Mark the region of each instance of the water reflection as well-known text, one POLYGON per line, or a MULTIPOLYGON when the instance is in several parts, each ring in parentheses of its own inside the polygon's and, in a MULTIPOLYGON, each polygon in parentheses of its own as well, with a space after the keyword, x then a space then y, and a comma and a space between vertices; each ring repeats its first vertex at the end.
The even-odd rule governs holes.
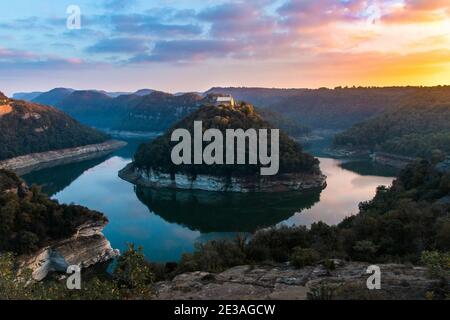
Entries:
POLYGON ((149 208, 149 210, 160 216, 167 221, 185 226, 192 230, 197 230, 203 233, 218 232, 252 232, 258 229, 274 225, 291 217, 296 213, 311 207, 320 200, 321 189, 304 193, 285 193, 265 194, 243 193, 224 193, 186 190, 156 189, 136 187, 136 194, 139 200, 149 208))
POLYGON ((109 156, 104 156, 99 158, 88 160, 81 162, 58 166, 44 169, 26 174, 21 177, 30 184, 34 184, 39 185, 42 189, 42 191, 51 197, 63 190, 70 185, 82 175, 86 171, 102 163, 107 160, 109 156))
POLYGON ((342 166, 342 160, 327 158, 319 158, 321 170, 327 177, 327 188, 322 192, 320 202, 313 206, 313 207, 295 215, 282 223, 290 225, 304 225, 308 226, 317 221, 322 221, 328 224, 337 224, 347 217, 358 213, 358 203, 372 199, 376 192, 377 187, 381 185, 390 186, 394 178, 385 173, 384 176, 378 175, 363 175, 354 170, 350 170, 342 166))
POLYGON ((395 168, 389 166, 378 164, 372 161, 368 160, 360 160, 358 161, 346 161, 339 164, 340 167, 347 170, 357 173, 363 176, 371 176, 392 177, 398 174, 399 170, 395 168))

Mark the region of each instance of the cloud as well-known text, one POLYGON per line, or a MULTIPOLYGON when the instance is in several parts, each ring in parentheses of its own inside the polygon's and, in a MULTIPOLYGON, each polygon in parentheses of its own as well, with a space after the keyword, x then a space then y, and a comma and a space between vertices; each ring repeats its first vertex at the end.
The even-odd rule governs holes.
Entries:
POLYGON ((261 7, 256 0, 256 2, 241 2, 217 5, 206 9, 200 12, 197 16, 198 19, 211 23, 211 26, 209 32, 212 37, 223 38, 246 38, 264 35, 273 35, 278 32, 277 27, 277 22, 276 17, 266 15, 264 12, 264 7, 261 7))
POLYGON ((385 23, 406 24, 429 23, 449 19, 450 17, 450 3, 446 0, 406 0, 403 6, 395 6, 387 13, 382 18, 385 23))
POLYGON ((171 41, 160 41, 156 42, 151 53, 147 55, 143 54, 137 56, 130 60, 132 62, 162 62, 169 61, 180 62, 197 61, 212 58, 221 58, 226 57, 237 51, 241 44, 235 41, 209 40, 175 40, 171 41))
POLYGON ((110 39, 103 39, 91 46, 87 48, 87 52, 92 53, 139 53, 147 51, 148 47, 145 41, 141 39, 137 38, 114 38, 110 39))
POLYGON ((156 17, 152 14, 129 14, 127 15, 114 15, 110 17, 110 22, 114 31, 123 34, 134 34, 158 36, 160 38, 169 37, 190 36, 200 35, 203 31, 201 26, 197 24, 182 24, 161 22, 161 17, 156 17))
POLYGON ((37 69, 57 69, 80 68, 86 65, 86 62, 79 58, 66 58, 49 55, 40 55, 30 52, 4 48, 0 48, 0 69, 3 70, 37 69))
POLYGON ((104 0, 103 7, 109 10, 121 10, 127 8, 133 7, 137 2, 137 0, 104 0))
MULTIPOLYGON (((184 70, 224 70, 217 77, 224 79, 252 79, 254 74, 259 79, 293 85, 307 79, 314 85, 328 84, 337 78, 344 86, 349 78, 365 80, 370 78, 380 84, 382 78, 405 80, 407 76, 419 78, 437 74, 448 73, 449 67, 443 63, 450 44, 449 25, 449 1, 444 0, 248 0, 196 1, 194 6, 175 1, 159 2, 160 8, 150 1, 105 0, 95 4, 87 4, 83 7, 82 30, 69 30, 65 28, 65 13, 24 18, 19 14, 13 18, 2 20, 0 34, 7 40, 9 49, 0 47, 0 67, 4 69, 60 70, 90 67, 97 63, 113 70, 126 68, 130 64, 130 70, 142 70, 133 65, 149 63, 149 67, 158 69, 162 78, 171 63, 178 71, 181 64, 184 70)), ((194 71, 192 77, 199 76, 194 71)))

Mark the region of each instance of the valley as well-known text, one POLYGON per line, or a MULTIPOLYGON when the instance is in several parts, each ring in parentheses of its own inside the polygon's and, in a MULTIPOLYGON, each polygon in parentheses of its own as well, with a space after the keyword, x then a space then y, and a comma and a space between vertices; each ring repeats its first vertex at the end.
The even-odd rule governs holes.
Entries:
POLYGON ((262 198, 256 194, 222 194, 215 192, 153 189, 142 187, 136 188, 131 184, 119 178, 117 172, 131 162, 132 157, 142 140, 127 139, 128 145, 103 159, 62 166, 60 170, 46 169, 22 176, 29 184, 36 183, 43 186, 43 190, 62 203, 77 203, 105 213, 110 221, 104 231, 105 236, 111 241, 112 247, 124 251, 130 242, 143 246, 145 255, 151 261, 166 262, 179 260, 183 253, 194 251, 196 242, 204 242, 214 239, 232 239, 240 233, 249 234, 260 228, 283 224, 290 225, 310 225, 315 222, 322 221, 331 224, 336 224, 349 215, 357 213, 359 202, 372 198, 378 185, 390 185, 395 175, 391 169, 376 165, 366 161, 365 165, 351 166, 351 162, 329 158, 319 158, 321 170, 327 177, 327 189, 300 194, 294 193, 266 195, 262 198), (68 177, 76 172, 76 176, 68 177))

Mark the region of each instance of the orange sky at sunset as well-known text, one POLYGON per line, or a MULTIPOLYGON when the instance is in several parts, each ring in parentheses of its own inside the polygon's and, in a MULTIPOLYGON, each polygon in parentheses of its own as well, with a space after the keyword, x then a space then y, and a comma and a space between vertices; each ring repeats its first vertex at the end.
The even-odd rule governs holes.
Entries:
POLYGON ((0 46, 0 78, 2 89, 7 92, 48 89, 59 86, 71 87, 80 89, 131 90, 148 87, 171 92, 184 91, 200 91, 216 86, 306 87, 421 85, 450 85, 450 0, 308 0, 194 1, 188 5, 182 1, 126 1, 117 13, 85 0, 79 0, 85 23, 81 30, 68 32, 64 26, 66 0, 58 6, 48 4, 46 15, 32 24, 24 24, 25 16, 30 16, 41 8, 33 2, 22 0, 8 8, 0 8, 5 14, 5 21, 0 27, 0 33, 7 39, 0 46), (61 18, 62 28, 56 21, 54 17, 61 18), (34 32, 34 39, 29 39, 29 32, 34 32), (28 5, 19 11, 20 3, 28 5), (14 75, 3 78, 5 74, 14 75))

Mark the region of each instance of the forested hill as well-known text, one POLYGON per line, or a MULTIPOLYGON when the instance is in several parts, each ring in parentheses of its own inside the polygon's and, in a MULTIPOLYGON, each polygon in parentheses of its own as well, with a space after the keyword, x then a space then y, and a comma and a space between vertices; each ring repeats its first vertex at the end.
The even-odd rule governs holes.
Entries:
POLYGON ((450 96, 448 102, 432 104, 432 101, 414 106, 406 106, 394 111, 388 112, 381 115, 358 124, 336 136, 334 140, 334 145, 338 147, 365 149, 372 151, 379 151, 407 156, 416 157, 429 158, 443 154, 450 155, 450 96))
MULTIPOLYGON (((120 94, 95 90, 77 90, 62 88, 56 88, 34 97, 33 102, 42 103, 53 106, 67 113, 84 124, 95 127, 129 131, 165 131, 181 119, 197 109, 206 102, 211 100, 212 96, 205 96, 195 93, 172 94, 148 89, 139 90, 133 93, 120 94)), ((311 129, 274 111, 260 109, 264 116, 271 119, 274 126, 281 128, 293 136, 300 136, 308 133, 311 129)), ((32 93, 21 93, 16 96, 22 97, 33 96, 32 93)))
POLYGON ((9 99, 0 93, 0 160, 6 159, 27 154, 80 146, 104 142, 108 139, 108 136, 88 127, 82 125, 61 111, 54 108, 20 100, 9 99))
MULTIPOLYGON (((176 143, 171 142, 170 138, 173 131, 178 128, 184 128, 193 133, 193 127, 194 121, 202 121, 204 130, 211 128, 219 129, 225 137, 226 129, 272 129, 272 125, 262 118, 252 105, 243 103, 234 107, 205 105, 183 119, 175 125, 162 136, 149 143, 141 145, 134 157, 134 165, 142 170, 154 169, 158 171, 169 173, 176 173, 181 172, 193 175, 200 174, 205 174, 223 176, 227 177, 253 175, 259 173, 260 165, 183 165, 177 166, 172 163, 171 158, 171 152, 172 148, 176 143)), ((280 173, 303 172, 317 174, 321 172, 318 166, 318 160, 309 154, 302 151, 302 147, 286 135, 284 132, 280 131, 279 149, 280 167, 280 173)), ((247 144, 246 155, 247 160, 249 149, 247 144)))
POLYGON ((231 94, 238 100, 246 101, 260 107, 268 108, 304 125, 308 126, 314 129, 346 129, 357 123, 385 112, 395 110, 407 103, 414 103, 424 98, 429 102, 442 101, 442 97, 450 95, 450 86, 438 86, 436 87, 386 87, 382 88, 372 87, 337 88, 333 89, 322 88, 318 89, 280 89, 258 88, 229 88, 215 87, 205 93, 216 93, 231 94))
POLYGON ((141 97, 134 101, 132 105, 128 104, 128 109, 121 121, 115 129, 133 131, 164 131, 181 119, 197 109, 202 103, 203 97, 194 93, 188 93, 180 95, 175 95, 167 93, 155 91, 150 94, 141 97))
POLYGON ((133 93, 112 93, 96 90, 76 90, 61 88, 56 88, 40 95, 33 100, 33 102, 44 102, 49 105, 53 106, 67 113, 82 123, 91 126, 116 130, 139 131, 164 131, 185 116, 196 109, 199 105, 198 101, 202 100, 202 96, 192 93, 176 95, 148 89, 139 90, 133 93))
POLYGON ((61 239, 72 235, 75 231, 77 227, 89 221, 108 221, 102 214, 88 209, 84 207, 72 205, 60 205, 57 201, 49 199, 45 194, 41 193, 39 188, 35 186, 30 188, 19 178, 12 172, 0 169, 0 206, 1 210, 0 247, 0 252, 13 252, 17 254, 30 253, 35 251, 51 243, 52 241, 61 239))

